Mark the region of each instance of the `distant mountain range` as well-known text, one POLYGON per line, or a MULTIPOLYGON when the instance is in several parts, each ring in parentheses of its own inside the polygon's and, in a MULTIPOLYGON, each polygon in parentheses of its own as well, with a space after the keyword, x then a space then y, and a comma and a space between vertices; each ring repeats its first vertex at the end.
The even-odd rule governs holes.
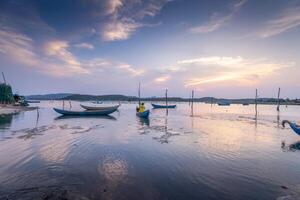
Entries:
MULTIPOLYGON (((128 96, 116 94, 114 95, 87 95, 67 93, 60 93, 56 94, 33 95, 26 96, 26 100, 64 100, 87 101, 138 101, 138 97, 134 96, 128 96)), ((234 104, 255 104, 255 99, 248 98, 246 99, 229 99, 209 97, 203 97, 201 98, 195 98, 193 102, 216 103, 223 102, 225 101, 234 104)), ((276 104, 278 99, 274 98, 260 98, 256 101, 260 104, 276 104)), ((167 101, 182 102, 187 102, 191 100, 187 98, 175 97, 169 97, 167 101)), ((165 101, 165 97, 147 97, 145 98, 141 98, 142 101, 165 101)), ((290 99, 280 99, 280 103, 291 104, 300 104, 300 99, 288 100, 290 99)))

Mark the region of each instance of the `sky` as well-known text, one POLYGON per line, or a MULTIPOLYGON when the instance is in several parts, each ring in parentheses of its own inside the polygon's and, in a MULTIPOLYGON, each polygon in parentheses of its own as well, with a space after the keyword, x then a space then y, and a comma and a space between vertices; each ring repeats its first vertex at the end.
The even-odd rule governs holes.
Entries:
POLYGON ((170 96, 188 97, 192 89, 197 97, 210 96, 229 98, 253 98, 257 87, 260 97, 276 97, 280 86, 283 98, 300 98, 300 0, 25 0, 0 0, 0 71, 4 72, 8 83, 12 85, 14 92, 25 95, 55 93, 73 93, 103 95, 101 94, 112 94, 137 95, 138 82, 141 82, 141 96, 163 96, 167 87, 170 96))

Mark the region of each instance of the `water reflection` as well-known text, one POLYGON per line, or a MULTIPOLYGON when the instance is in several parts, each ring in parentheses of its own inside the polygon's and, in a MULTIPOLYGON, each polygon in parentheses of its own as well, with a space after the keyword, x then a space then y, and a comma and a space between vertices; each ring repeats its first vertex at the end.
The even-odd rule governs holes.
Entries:
POLYGON ((13 119, 13 114, 8 114, 6 115, 0 115, 0 129, 5 129, 9 127, 10 127, 11 124, 13 119))
POLYGON ((288 151, 295 152, 300 150, 300 141, 298 141, 294 143, 290 144, 286 144, 286 143, 287 142, 283 141, 282 140, 281 147, 283 151, 288 151))

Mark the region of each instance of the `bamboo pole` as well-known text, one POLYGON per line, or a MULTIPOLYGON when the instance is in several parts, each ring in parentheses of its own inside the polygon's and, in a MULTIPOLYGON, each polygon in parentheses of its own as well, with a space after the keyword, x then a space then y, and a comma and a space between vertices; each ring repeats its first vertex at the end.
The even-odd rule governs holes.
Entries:
POLYGON ((280 111, 280 93, 281 89, 279 86, 278 90, 278 94, 277 103, 277 111, 280 111))
POLYGON ((256 88, 255 99, 255 118, 257 118, 257 101, 258 95, 258 91, 256 88))
POLYGON ((192 115, 193 117, 193 110, 194 96, 194 90, 192 90, 192 94, 191 105, 192 115))
POLYGON ((165 96, 166 106, 168 106, 168 89, 166 89, 165 96))
POLYGON ((4 83, 6 84, 6 81, 5 76, 3 71, 2 74, 2 75, 4 83))

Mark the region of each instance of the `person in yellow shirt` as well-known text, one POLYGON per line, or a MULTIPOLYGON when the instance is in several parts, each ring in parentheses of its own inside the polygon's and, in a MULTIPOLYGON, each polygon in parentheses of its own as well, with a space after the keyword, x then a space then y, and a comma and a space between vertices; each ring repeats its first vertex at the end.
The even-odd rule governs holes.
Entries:
POLYGON ((144 103, 141 103, 139 107, 139 112, 144 112, 145 110, 145 108, 144 103))

